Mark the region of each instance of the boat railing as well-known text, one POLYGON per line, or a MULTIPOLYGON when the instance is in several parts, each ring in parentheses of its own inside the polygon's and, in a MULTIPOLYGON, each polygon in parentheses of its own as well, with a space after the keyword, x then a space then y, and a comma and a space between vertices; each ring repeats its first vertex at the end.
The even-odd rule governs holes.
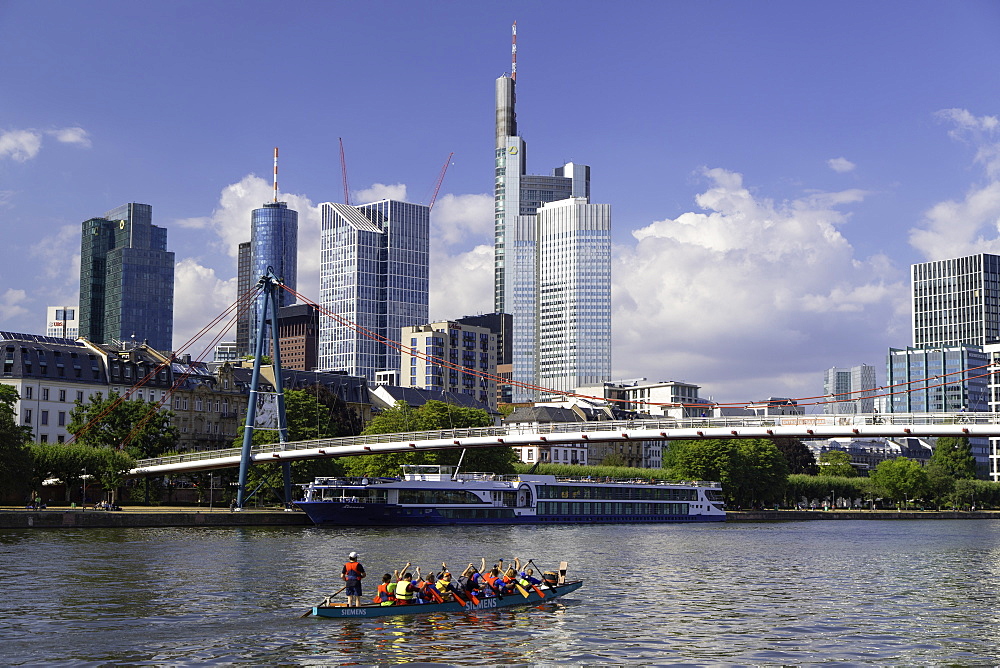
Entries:
POLYGON ((520 481, 520 476, 516 475, 511 475, 497 474, 482 472, 465 472, 454 475, 455 480, 478 481, 489 481, 512 482, 516 482, 520 481))
POLYGON ((637 478, 616 478, 600 476, 589 476, 585 477, 577 476, 555 476, 557 482, 567 483, 590 484, 638 484, 683 487, 696 487, 721 488, 721 483, 712 481, 671 481, 659 479, 637 478))

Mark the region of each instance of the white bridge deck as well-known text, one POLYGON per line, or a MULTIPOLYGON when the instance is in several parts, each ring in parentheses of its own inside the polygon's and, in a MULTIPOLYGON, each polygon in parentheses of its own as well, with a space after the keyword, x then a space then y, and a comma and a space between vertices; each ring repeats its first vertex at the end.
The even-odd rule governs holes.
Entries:
MULTIPOLYGON (((334 438, 254 446, 251 459, 257 463, 421 450, 487 447, 500 445, 517 446, 598 442, 790 437, 804 439, 856 437, 1000 436, 1000 413, 947 413, 812 415, 678 419, 662 418, 639 420, 575 423, 551 423, 534 426, 503 426, 334 438)), ((142 460, 128 473, 132 476, 159 475, 234 467, 240 464, 241 448, 195 452, 142 460)))

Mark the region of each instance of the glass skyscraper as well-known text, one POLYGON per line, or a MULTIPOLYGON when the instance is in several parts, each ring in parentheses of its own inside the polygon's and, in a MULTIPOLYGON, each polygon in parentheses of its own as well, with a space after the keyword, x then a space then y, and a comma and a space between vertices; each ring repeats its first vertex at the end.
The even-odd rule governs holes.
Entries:
POLYGON ((338 317, 323 316, 320 321, 319 366, 322 370, 341 371, 373 381, 378 371, 399 371, 400 351, 385 344, 386 340, 398 343, 402 327, 424 324, 428 322, 429 261, 429 210, 427 206, 389 200, 358 206, 334 203, 322 203, 320 301, 325 312, 338 317))
POLYGON ((611 378, 611 275, 610 204, 589 204, 585 198, 571 198, 541 205, 537 213, 538 247, 538 350, 537 367, 539 386, 571 393, 578 387, 601 384, 611 378))
MULTIPOLYGON (((912 318, 914 347, 927 350, 912 352, 919 366, 911 371, 911 378, 929 377, 962 369, 975 369, 966 374, 950 376, 940 388, 904 394, 893 394, 892 411, 899 412, 905 408, 922 411, 947 410, 1000 411, 1000 384, 990 368, 978 368, 990 361, 1000 362, 1000 256, 982 253, 974 255, 928 262, 912 265, 912 318)), ((987 467, 993 480, 1000 480, 1000 438, 990 437, 988 447, 980 444, 987 439, 970 438, 973 452, 982 468, 987 467), (988 448, 988 463, 985 452, 988 448)), ((902 352, 890 350, 889 369, 900 368, 902 352)), ((942 384, 941 379, 930 384, 942 384)), ((900 377, 898 373, 888 381, 900 377)))
POLYGON ((149 204, 129 203, 108 211, 103 217, 90 219, 82 223, 79 335, 95 343, 110 343, 129 340, 145 341, 156 350, 172 351, 172 331, 174 284, 174 253, 166 250, 167 230, 152 224, 152 208, 149 204))
MULTIPOLYGON (((526 170, 526 142, 518 135, 515 108, 515 80, 505 74, 496 80, 495 215, 495 310, 513 315, 512 342, 512 377, 515 382, 538 385, 543 375, 554 379, 571 366, 575 369, 607 368, 607 375, 594 382, 610 381, 610 348, 588 334, 567 331, 564 336, 574 341, 574 362, 568 365, 549 355, 543 361, 539 354, 540 311, 543 307, 539 273, 545 252, 540 244, 539 209, 547 203, 576 198, 588 203, 590 195, 590 170, 589 166, 570 163, 555 169, 550 176, 527 175, 526 170)), ((568 248, 563 248, 559 259, 545 258, 550 283, 560 273, 554 264, 560 261, 576 262, 568 248)), ((513 402, 529 401, 537 397, 534 391, 514 385, 511 392, 513 402)), ((596 275, 610 278, 610 252, 596 275)), ((607 321, 599 326, 610 337, 610 304, 606 310, 607 321)), ((604 205, 601 216, 610 230, 610 206, 604 205)), ((590 257, 588 261, 592 267, 598 261, 590 257)), ((581 324, 576 321, 568 324, 571 328, 581 324)))
POLYGON ((978 254, 970 256, 916 264, 912 266, 913 345, 917 347, 927 346, 984 345, 1000 343, 1000 255, 978 254))
MULTIPOLYGON (((241 242, 238 246, 237 289, 236 299, 239 300, 246 295, 254 284, 251 273, 251 242, 241 242)), ((250 345, 250 331, 251 309, 247 309, 245 313, 239 315, 236 325, 236 353, 238 357, 251 354, 250 345)))
MULTIPOLYGON (((294 290, 297 284, 297 243, 298 213, 288 207, 286 202, 267 202, 260 208, 253 210, 251 216, 251 231, 249 273, 249 288, 271 269, 283 284, 294 290)), ((263 293, 257 297, 255 307, 249 311, 247 332, 248 338, 248 353, 253 353, 261 323, 269 319, 269 315, 263 313, 264 298, 263 293)), ((295 303, 295 297, 284 289, 276 293, 279 308, 295 303)))

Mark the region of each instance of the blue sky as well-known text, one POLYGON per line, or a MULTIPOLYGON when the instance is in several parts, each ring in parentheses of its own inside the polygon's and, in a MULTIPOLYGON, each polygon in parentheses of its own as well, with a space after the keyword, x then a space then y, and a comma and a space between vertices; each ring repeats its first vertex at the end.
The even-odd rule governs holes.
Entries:
POLYGON ((493 80, 510 68, 510 23, 518 20, 518 122, 528 144, 529 172, 544 173, 568 160, 592 165, 592 199, 614 207, 614 376, 695 382, 719 402, 820 394, 823 369, 869 362, 883 373, 886 349, 910 344, 908 272, 910 263, 1000 249, 1000 77, 1000 3, 992 2, 467 2, 36 2, 0 0, 0 330, 42 332, 46 305, 74 303, 78 295, 79 223, 127 201, 150 203, 177 256, 176 347, 235 299, 235 244, 248 238, 249 211, 270 198, 272 148, 279 146, 281 197, 300 210, 300 291, 318 300, 318 203, 343 199, 337 140, 344 137, 353 202, 389 195, 426 203, 448 153, 455 152, 433 214, 431 317, 446 318, 492 310, 492 218, 493 80))

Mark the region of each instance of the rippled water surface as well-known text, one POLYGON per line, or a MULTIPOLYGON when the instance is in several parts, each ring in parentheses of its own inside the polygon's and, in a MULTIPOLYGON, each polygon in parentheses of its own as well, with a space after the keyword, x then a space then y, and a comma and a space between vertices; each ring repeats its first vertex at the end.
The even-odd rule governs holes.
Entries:
POLYGON ((1000 653, 998 582, 1000 578, 1000 522, 988 521, 842 521, 759 524, 343 530, 306 528, 0 530, 0 664, 359 664, 417 662, 458 665, 597 663, 768 665, 821 663, 899 665, 996 663, 1000 653), (570 561, 570 575, 586 579, 584 587, 560 602, 534 608, 376 620, 334 620, 300 617, 310 606, 340 588, 339 572, 347 552, 357 549, 369 573, 366 595, 373 591, 378 575, 410 561, 429 570, 445 560, 461 569, 470 561, 532 557, 544 569, 570 561))

